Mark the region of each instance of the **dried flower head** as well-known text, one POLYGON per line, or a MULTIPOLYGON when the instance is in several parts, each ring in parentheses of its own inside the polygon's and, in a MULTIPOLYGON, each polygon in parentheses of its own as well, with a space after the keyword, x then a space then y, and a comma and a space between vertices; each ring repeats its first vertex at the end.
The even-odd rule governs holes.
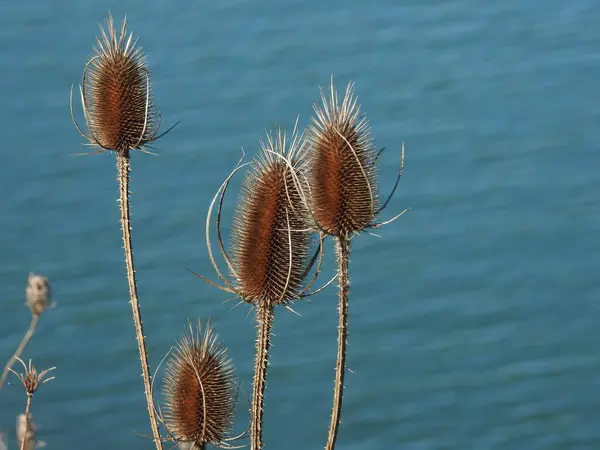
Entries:
POLYGON ((309 269, 312 237, 308 213, 303 200, 298 175, 302 168, 303 139, 294 134, 288 149, 285 132, 278 130, 274 136, 268 132, 265 140, 261 140, 261 153, 244 181, 232 229, 233 242, 231 246, 233 273, 237 281, 237 289, 241 297, 249 303, 273 306, 299 298, 303 292, 301 285, 309 269))
POLYGON ((28 421, 25 414, 18 414, 16 422, 16 430, 17 442, 22 443, 25 438, 24 449, 33 450, 36 446, 36 441, 37 427, 33 421, 32 415, 30 412, 28 421))
POLYGON ((372 225, 378 213, 379 194, 376 163, 377 156, 370 134, 370 128, 366 117, 360 117, 360 107, 357 102, 352 83, 348 84, 343 100, 340 104, 332 79, 329 100, 321 89, 322 107, 314 105, 316 115, 307 133, 309 144, 309 171, 311 211, 320 229, 327 234, 335 236, 348 235, 362 230, 372 225))
POLYGON ((20 362, 24 369, 24 373, 18 373, 11 368, 10 372, 17 376, 22 383, 28 396, 32 396, 40 386, 54 379, 56 377, 47 377, 48 373, 55 369, 55 367, 50 368, 38 373, 30 358, 28 365, 26 365, 22 359, 16 357, 16 360, 20 362))
POLYGON ((131 34, 127 35, 125 18, 123 21, 118 35, 113 23, 113 18, 109 13, 106 28, 100 27, 101 37, 97 39, 94 55, 89 59, 85 67, 80 88, 83 111, 88 133, 84 133, 73 118, 75 124, 80 132, 90 145, 122 153, 126 153, 134 149, 140 149, 156 139, 160 124, 160 119, 156 111, 151 90, 150 75, 141 47, 137 46, 131 34))
POLYGON ((232 424, 237 393, 234 367, 225 347, 218 340, 218 336, 210 325, 205 326, 203 333, 199 320, 195 330, 190 322, 188 330, 178 342, 167 366, 163 383, 163 391, 165 399, 164 415, 163 419, 167 430, 177 442, 194 443, 201 448, 204 444, 223 445, 228 439, 228 434, 232 424))
POLYGON ((28 279, 26 290, 26 303, 33 315, 38 316, 42 314, 47 308, 49 299, 51 295, 51 291, 49 281, 47 277, 31 273, 30 272, 28 279))

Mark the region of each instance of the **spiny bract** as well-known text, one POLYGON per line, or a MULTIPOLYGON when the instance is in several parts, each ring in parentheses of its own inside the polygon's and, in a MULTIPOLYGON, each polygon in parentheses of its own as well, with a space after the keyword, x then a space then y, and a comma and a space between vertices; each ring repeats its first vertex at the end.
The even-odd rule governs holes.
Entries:
POLYGON ((341 104, 335 91, 332 78, 329 101, 321 89, 322 108, 314 104, 316 116, 307 132, 307 138, 309 143, 308 160, 310 191, 310 207, 315 220, 322 231, 329 235, 340 236, 358 232, 373 224, 378 212, 379 197, 376 164, 376 155, 370 134, 369 123, 365 117, 360 118, 360 107, 355 96, 352 83, 348 84, 345 95, 341 104))
POLYGON ((94 55, 89 59, 84 70, 81 87, 81 96, 88 133, 81 132, 91 145, 123 153, 142 148, 156 138, 160 121, 156 112, 151 90, 149 69, 141 49, 133 39, 132 34, 127 35, 126 26, 126 19, 124 19, 118 36, 114 26, 112 16, 109 15, 106 28, 100 27, 101 37, 97 39, 94 55))
POLYGON ((303 164, 301 156, 304 146, 304 140, 294 135, 288 149, 285 134, 278 129, 275 137, 271 134, 267 134, 266 141, 261 141, 261 153, 244 182, 232 231, 233 238, 232 249, 234 274, 237 278, 238 290, 244 301, 263 306, 273 306, 286 303, 299 297, 301 284, 307 272, 311 241, 311 236, 308 212, 302 197, 302 191, 298 174, 301 173, 303 164))
POLYGON ((189 329, 178 342, 173 354, 168 362, 163 383, 163 391, 165 399, 164 420, 167 430, 177 441, 194 443, 200 446, 206 443, 219 445, 226 441, 233 419, 236 396, 236 379, 233 364, 227 353, 227 349, 220 343, 211 326, 207 324, 202 335, 200 320, 195 331, 189 323, 189 329))

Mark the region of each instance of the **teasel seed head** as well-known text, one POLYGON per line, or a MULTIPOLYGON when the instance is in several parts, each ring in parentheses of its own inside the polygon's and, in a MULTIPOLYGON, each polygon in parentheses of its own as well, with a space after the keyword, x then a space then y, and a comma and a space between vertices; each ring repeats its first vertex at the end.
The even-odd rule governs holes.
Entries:
POLYGON ((244 182, 232 228, 232 242, 231 246, 233 273, 237 283, 237 292, 244 301, 260 307, 271 307, 282 304, 286 304, 302 295, 301 285, 308 271, 312 240, 308 210, 303 199, 303 189, 300 175, 303 169, 304 139, 294 131, 289 147, 284 132, 278 129, 274 134, 268 132, 265 140, 261 140, 260 154, 253 164, 244 182))
POLYGON ((132 34, 127 35, 125 18, 122 23, 119 34, 114 26, 112 15, 109 15, 105 29, 100 27, 101 34, 97 41, 94 53, 85 66, 80 89, 84 115, 88 132, 84 133, 73 119, 81 134, 88 140, 90 145, 122 153, 126 153, 134 149, 141 149, 157 138, 160 121, 153 99, 150 82, 150 74, 141 47, 137 46, 132 34))
POLYGON ((26 304, 29 308, 34 316, 39 316, 49 307, 48 302, 51 294, 51 290, 48 278, 44 276, 30 273, 28 279, 26 290, 26 304))
POLYGON ((165 399, 164 415, 163 419, 167 430, 179 443, 192 443, 202 448, 204 444, 221 445, 227 442, 230 429, 233 421, 237 390, 235 372, 232 362, 227 353, 227 349, 218 341, 218 336, 210 324, 206 325, 203 331, 199 319, 195 331, 191 321, 188 329, 178 342, 168 362, 163 383, 163 392, 165 399))
POLYGON ((360 115, 360 107, 355 96, 353 83, 349 83, 341 104, 335 91, 332 77, 329 100, 321 89, 322 108, 314 104, 316 116, 307 131, 308 149, 308 166, 310 191, 309 202, 313 217, 321 231, 328 235, 341 236, 359 232, 373 225, 378 213, 379 195, 376 161, 377 155, 370 134, 370 127, 366 117, 360 115))

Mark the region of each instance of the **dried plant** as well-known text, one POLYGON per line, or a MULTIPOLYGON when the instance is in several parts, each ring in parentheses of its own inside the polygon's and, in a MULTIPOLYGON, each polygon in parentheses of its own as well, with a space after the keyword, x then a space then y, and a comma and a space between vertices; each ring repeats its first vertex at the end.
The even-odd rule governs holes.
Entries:
POLYGON ((142 150, 159 137, 160 117, 157 113, 151 90, 150 73, 142 49, 133 38, 132 32, 127 36, 126 18, 122 23, 119 35, 115 29, 112 17, 109 13, 106 30, 100 25, 101 38, 97 38, 97 45, 84 70, 80 87, 80 93, 84 117, 88 132, 84 132, 74 118, 71 100, 71 113, 73 121, 80 133, 92 147, 100 147, 99 151, 108 150, 127 155, 132 150, 142 150))
POLYGON ((22 419, 20 416, 17 420, 17 434, 21 450, 32 450, 35 445, 35 425, 33 425, 30 409, 33 396, 40 386, 54 379, 56 377, 47 377, 48 373, 55 369, 55 367, 38 372, 30 359, 27 366, 21 358, 16 358, 24 368, 24 373, 18 373, 12 369, 8 369, 18 377, 22 384, 27 395, 27 400, 26 409, 22 419))
POLYGON ((274 137, 268 133, 266 141, 261 141, 261 153, 244 182, 233 223, 231 251, 232 255, 232 271, 238 282, 237 289, 243 300, 254 305, 263 305, 271 308, 277 305, 287 304, 297 298, 302 290, 301 285, 306 275, 306 270, 310 255, 311 234, 309 229, 308 216, 301 199, 300 193, 294 181, 294 171, 301 171, 301 141, 293 139, 289 150, 286 149, 285 134, 281 131, 274 137))
POLYGON ((402 164, 393 190, 383 206, 379 206, 379 189, 376 162, 380 154, 375 151, 367 118, 360 115, 360 107, 355 96, 352 83, 348 84, 345 95, 341 104, 335 91, 332 77, 329 100, 321 89, 322 108, 314 104, 316 116, 308 130, 308 158, 306 176, 308 180, 308 203, 311 214, 322 235, 334 237, 338 264, 339 302, 338 340, 333 405, 326 449, 330 450, 335 447, 342 409, 347 341, 350 238, 354 235, 371 228, 378 228, 398 218, 404 211, 391 220, 381 223, 376 222, 379 213, 386 207, 396 188, 402 172, 404 153, 402 149, 402 164))
POLYGON ((122 228, 127 276, 137 341, 140 357, 146 398, 154 440, 157 449, 162 449, 158 422, 154 412, 150 388, 150 375, 141 312, 139 305, 131 236, 129 192, 130 174, 130 151, 137 150, 148 152, 146 148, 150 143, 159 138, 160 117, 157 113, 151 92, 150 75, 141 47, 137 46, 132 34, 127 35, 126 20, 123 20, 118 36, 109 13, 106 29, 100 27, 102 37, 97 39, 97 46, 94 54, 88 61, 83 72, 80 90, 83 112, 88 132, 84 132, 75 121, 71 101, 71 113, 73 121, 81 134, 91 146, 100 147, 99 151, 110 150, 116 153, 122 228))
POLYGON ((36 447, 36 443, 37 427, 33 421, 31 412, 28 417, 24 414, 18 414, 16 421, 16 430, 17 442, 21 443, 24 449, 28 450, 32 450, 36 447))
POLYGON ((13 364, 20 356, 22 352, 34 333, 40 316, 45 310, 53 305, 48 303, 51 295, 51 291, 48 278, 44 276, 30 273, 28 279, 26 290, 26 300, 25 304, 30 310, 32 314, 32 318, 29 328, 20 344, 6 365, 0 378, 0 387, 1 389, 13 364))
POLYGON ((202 449, 208 444, 226 448, 231 447, 229 443, 233 438, 228 436, 233 422, 235 405, 237 396, 237 383, 233 364, 227 353, 227 349, 220 342, 212 326, 208 325, 203 330, 199 319, 195 330, 190 321, 188 330, 178 342, 168 361, 163 384, 163 392, 166 400, 162 419, 167 430, 174 440, 184 445, 188 444, 193 448, 202 449))
POLYGON ((208 283, 236 296, 257 309, 256 317, 258 332, 254 373, 250 431, 252 450, 262 448, 262 428, 264 396, 273 319, 275 306, 281 305, 289 309, 294 300, 313 295, 325 287, 313 292, 309 292, 319 273, 322 259, 322 241, 311 258, 312 231, 309 216, 303 200, 298 175, 303 169, 302 154, 305 141, 294 132, 288 145, 284 131, 278 130, 275 134, 267 133, 265 140, 261 140, 260 156, 251 163, 239 163, 219 189, 210 205, 206 223, 206 237, 209 256, 217 275, 224 285, 220 285, 198 275, 208 283), (231 259, 225 249, 220 233, 221 208, 228 185, 234 174, 248 164, 253 164, 243 184, 232 227, 231 259), (216 226, 220 251, 235 281, 231 282, 225 277, 214 260, 210 240, 210 223, 212 211, 220 193, 220 197, 217 215, 216 226), (303 286, 303 282, 318 258, 317 268, 311 281, 303 286))

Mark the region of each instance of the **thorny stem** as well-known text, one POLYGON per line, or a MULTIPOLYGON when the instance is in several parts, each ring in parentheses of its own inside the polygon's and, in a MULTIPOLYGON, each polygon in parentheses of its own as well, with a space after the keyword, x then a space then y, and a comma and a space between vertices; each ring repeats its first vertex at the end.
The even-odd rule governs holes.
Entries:
POLYGON ((334 387, 333 404, 327 442, 325 450, 332 450, 335 448, 341 416, 343 397, 347 341, 348 311, 348 301, 349 279, 348 273, 350 246, 350 241, 347 235, 335 237, 336 252, 338 261, 339 300, 338 309, 339 314, 338 327, 337 358, 336 363, 334 387))
POLYGON ((125 254, 125 261, 132 309, 138 347, 140 356, 145 393, 151 426, 154 440, 157 450, 163 450, 162 443, 151 392, 150 374, 141 314, 138 297, 132 246, 131 237, 130 217, 129 206, 129 192, 130 170, 129 152, 117 152, 117 169, 119 185, 119 194, 121 217, 121 224, 125 254))
POLYGON ((1 389, 6 379, 10 369, 14 363, 20 356, 26 345, 33 335, 40 315, 33 314, 31 322, 29 328, 21 342, 15 352, 9 360, 4 369, 2 375, 0 379, 0 387, 1 389))
POLYGON ((251 450, 261 450, 263 445, 262 438, 262 431, 264 396, 269 354, 270 342, 274 315, 273 310, 273 306, 258 306, 257 317, 258 334, 257 341, 257 349, 254 369, 253 392, 251 408, 251 450))
POLYGON ((25 450, 26 448, 27 437, 29 429, 30 421, 30 408, 33 394, 27 393, 27 401, 25 413, 25 426, 24 430, 20 447, 21 450, 25 450))

